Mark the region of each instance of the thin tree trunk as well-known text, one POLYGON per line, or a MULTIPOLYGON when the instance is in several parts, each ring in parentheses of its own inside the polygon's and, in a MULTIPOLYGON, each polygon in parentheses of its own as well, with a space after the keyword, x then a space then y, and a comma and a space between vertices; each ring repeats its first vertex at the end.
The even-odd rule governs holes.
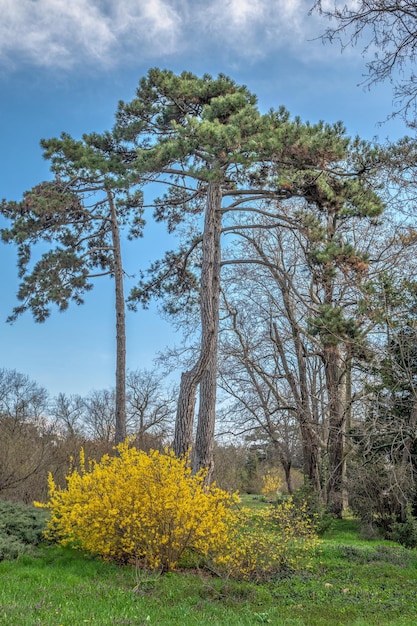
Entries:
POLYGON ((280 284, 291 328, 294 346, 296 351, 299 380, 297 381, 287 362, 284 347, 282 343, 276 323, 274 323, 274 337, 277 348, 279 352, 294 399, 296 406, 296 417, 299 424, 302 443, 303 457, 303 466, 304 476, 319 494, 321 488, 320 484, 319 465, 320 454, 319 453, 318 437, 313 427, 313 422, 309 400, 309 391, 307 378, 306 361, 303 352, 303 348, 301 338, 295 320, 287 286, 282 282, 280 284))
POLYGON ((307 378, 306 360, 303 353, 301 340, 298 334, 294 338, 296 348, 300 382, 300 391, 301 403, 298 408, 298 420, 300 424, 300 430, 302 439, 303 455, 304 475, 308 478, 309 482, 317 493, 320 494, 321 490, 320 472, 319 468, 320 464, 320 451, 318 441, 318 435, 313 426, 313 417, 309 401, 309 388, 307 378))
POLYGON ((281 459, 280 459, 282 467, 283 467, 287 489, 289 495, 292 495, 293 493, 292 479, 291 472, 292 463, 290 459, 287 459, 281 456, 281 459))
POLYGON ((312 435, 312 430, 303 418, 300 423, 300 431, 302 443, 303 459, 303 469, 304 477, 319 496, 321 492, 320 474, 319 467, 320 461, 319 448, 314 439, 314 435, 312 435))
POLYGON ((115 445, 117 445, 125 440, 127 435, 126 428, 126 332, 125 311, 123 271, 119 228, 116 209, 112 193, 108 189, 107 194, 110 207, 114 270, 115 290, 116 328, 116 382, 115 405, 115 445))
MULTIPOLYGON (((200 290, 201 341, 199 358, 192 369, 182 374, 180 388, 174 436, 174 451, 177 456, 188 454, 192 446, 195 402, 197 387, 205 376, 205 382, 201 385, 200 394, 204 397, 200 400, 199 435, 198 457, 206 462, 206 455, 212 470, 212 464, 214 428, 214 416, 213 397, 215 405, 216 396, 215 391, 216 383, 211 376, 216 375, 217 361, 218 326, 219 308, 219 293, 220 285, 219 281, 220 269, 220 233, 219 226, 222 195, 220 184, 216 182, 210 182, 208 186, 207 201, 204 224, 202 246, 202 262, 200 290)), ((195 459, 194 467, 201 467, 200 460, 195 459)))
MULTIPOLYGON (((413 403, 411 411, 409 424, 407 424, 406 430, 403 434, 404 440, 404 447, 402 452, 400 465, 401 469, 401 476, 403 480, 407 475, 410 486, 411 484, 415 491, 415 462, 413 462, 413 457, 414 433, 416 432, 417 418, 417 400, 415 396, 415 391, 413 388, 414 396, 413 403)), ((402 492, 401 503, 401 521, 405 522, 407 518, 407 504, 409 501, 405 493, 402 492)))

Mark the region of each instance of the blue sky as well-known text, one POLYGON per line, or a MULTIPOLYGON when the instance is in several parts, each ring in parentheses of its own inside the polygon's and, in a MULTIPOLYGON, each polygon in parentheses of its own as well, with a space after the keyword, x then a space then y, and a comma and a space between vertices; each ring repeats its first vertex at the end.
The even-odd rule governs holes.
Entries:
MULTIPOLYGON (((369 91, 360 86, 366 68, 359 49, 348 49, 342 54, 336 45, 323 45, 318 37, 327 24, 321 17, 308 15, 313 0, 116 0, 0 0, 0 131, 1 141, 0 198, 19 200, 25 190, 50 177, 48 163, 43 160, 39 140, 67 132, 76 138, 87 132, 111 129, 118 101, 132 99, 138 81, 153 66, 198 74, 223 72, 241 84, 246 84, 258 97, 261 111, 282 105, 304 120, 334 122, 342 120, 350 134, 365 138, 394 139, 407 133, 399 119, 380 124, 392 110, 392 92, 389 84, 376 86, 369 91)), ((44 324, 36 324, 28 312, 11 326, 4 321, 16 303, 17 278, 15 249, 0 244, 0 277, 2 288, 0 304, 0 366, 27 374, 54 395, 60 392, 85 395, 91 390, 113 386, 115 363, 114 305, 111 281, 102 278, 81 307, 72 306, 62 315, 55 311, 44 324)), ((148 311, 128 313, 128 368, 150 368, 157 353, 180 340, 152 306, 148 311)), ((149 223, 144 238, 128 251, 128 272, 133 273, 161 254, 169 243, 161 229, 149 223)))

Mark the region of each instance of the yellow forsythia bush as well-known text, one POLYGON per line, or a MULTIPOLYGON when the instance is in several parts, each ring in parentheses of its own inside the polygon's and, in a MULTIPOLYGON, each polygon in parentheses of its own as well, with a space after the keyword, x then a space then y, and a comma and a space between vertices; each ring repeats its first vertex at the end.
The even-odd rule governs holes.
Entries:
POLYGON ((228 542, 223 546, 223 550, 214 555, 212 560, 213 566, 219 574, 248 580, 263 581, 286 572, 294 572, 310 568, 311 560, 321 543, 315 531, 315 521, 307 517, 305 508, 296 506, 289 497, 285 502, 280 505, 259 510, 241 509, 234 521, 233 531, 229 533, 228 542))
POLYGON ((148 454, 126 444, 118 446, 118 456, 105 456, 99 461, 86 464, 82 454, 80 471, 74 470, 67 476, 67 489, 58 489, 50 475, 49 480, 49 502, 45 505, 51 512, 47 535, 62 544, 71 544, 89 552, 109 558, 126 561, 134 560, 142 567, 167 571, 174 569, 186 549, 196 550, 203 555, 218 551, 225 541, 233 524, 231 520, 235 514, 232 508, 237 498, 213 486, 205 487, 203 471, 193 476, 185 459, 180 459, 170 452, 152 451, 148 454))
POLYGON ((282 485, 282 481, 277 470, 271 470, 262 477, 263 486, 262 489, 262 494, 267 498, 272 499, 276 498, 282 485))

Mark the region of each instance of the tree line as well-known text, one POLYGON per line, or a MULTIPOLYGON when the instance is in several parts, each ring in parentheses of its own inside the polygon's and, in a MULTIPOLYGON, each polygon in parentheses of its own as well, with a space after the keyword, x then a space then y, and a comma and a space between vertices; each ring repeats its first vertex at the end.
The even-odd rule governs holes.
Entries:
MULTIPOLYGON (((86 397, 61 393, 51 399, 47 390, 24 374, 4 368, 0 370, 0 494, 13 499, 22 499, 30 503, 40 495, 44 497, 48 472, 54 473, 60 484, 64 485, 64 478, 69 469, 70 457, 76 462, 82 446, 92 458, 98 458, 105 453, 112 453, 115 437, 116 412, 115 389, 92 390, 86 397)), ((152 448, 161 449, 172 439, 173 417, 175 410, 175 390, 163 384, 161 374, 154 370, 127 371, 126 382, 126 400, 127 434, 135 437, 137 447, 146 450, 152 448)))
MULTIPOLYGON (((52 398, 47 390, 25 374, 3 368, 0 373, 0 498, 30 504, 47 499, 48 477, 50 472, 59 487, 65 487, 67 474, 78 465, 82 448, 87 459, 99 461, 104 454, 114 455, 115 422, 116 412, 115 389, 92 390, 87 396, 60 394, 52 398)), ((142 451, 156 450, 161 452, 172 445, 177 389, 168 386, 162 373, 157 370, 127 371, 126 399, 127 431, 131 445, 142 451)), ((259 494, 263 486, 263 477, 277 465, 278 461, 272 447, 265 441, 261 446, 237 437, 233 442, 229 439, 215 443, 216 472, 215 482, 231 492, 239 491, 259 494)), ((301 471, 292 474, 297 486, 302 483, 301 471)))

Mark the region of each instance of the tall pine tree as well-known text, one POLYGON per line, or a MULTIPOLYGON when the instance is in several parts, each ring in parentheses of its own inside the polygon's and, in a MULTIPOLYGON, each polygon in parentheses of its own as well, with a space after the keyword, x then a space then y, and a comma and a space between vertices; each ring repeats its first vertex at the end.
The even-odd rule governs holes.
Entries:
POLYGON ((26 193, 20 202, 2 202, 1 212, 12 221, 11 227, 2 230, 2 240, 17 244, 20 283, 17 296, 21 304, 15 308, 8 321, 12 321, 27 310, 31 311, 37 322, 44 322, 50 314, 50 305, 55 304, 61 312, 68 308, 70 300, 82 305, 85 293, 91 290, 95 278, 99 276, 111 276, 114 282, 116 325, 116 392, 115 443, 119 443, 126 438, 126 401, 125 394, 126 345, 124 282, 120 230, 128 227, 130 238, 142 235, 142 196, 139 190, 130 192, 136 185, 130 181, 125 168, 117 155, 107 153, 98 146, 98 135, 78 141, 63 133, 61 138, 41 141, 46 158, 50 160, 55 179, 38 185, 26 193), (33 264, 32 257, 39 243, 48 247, 33 264))

